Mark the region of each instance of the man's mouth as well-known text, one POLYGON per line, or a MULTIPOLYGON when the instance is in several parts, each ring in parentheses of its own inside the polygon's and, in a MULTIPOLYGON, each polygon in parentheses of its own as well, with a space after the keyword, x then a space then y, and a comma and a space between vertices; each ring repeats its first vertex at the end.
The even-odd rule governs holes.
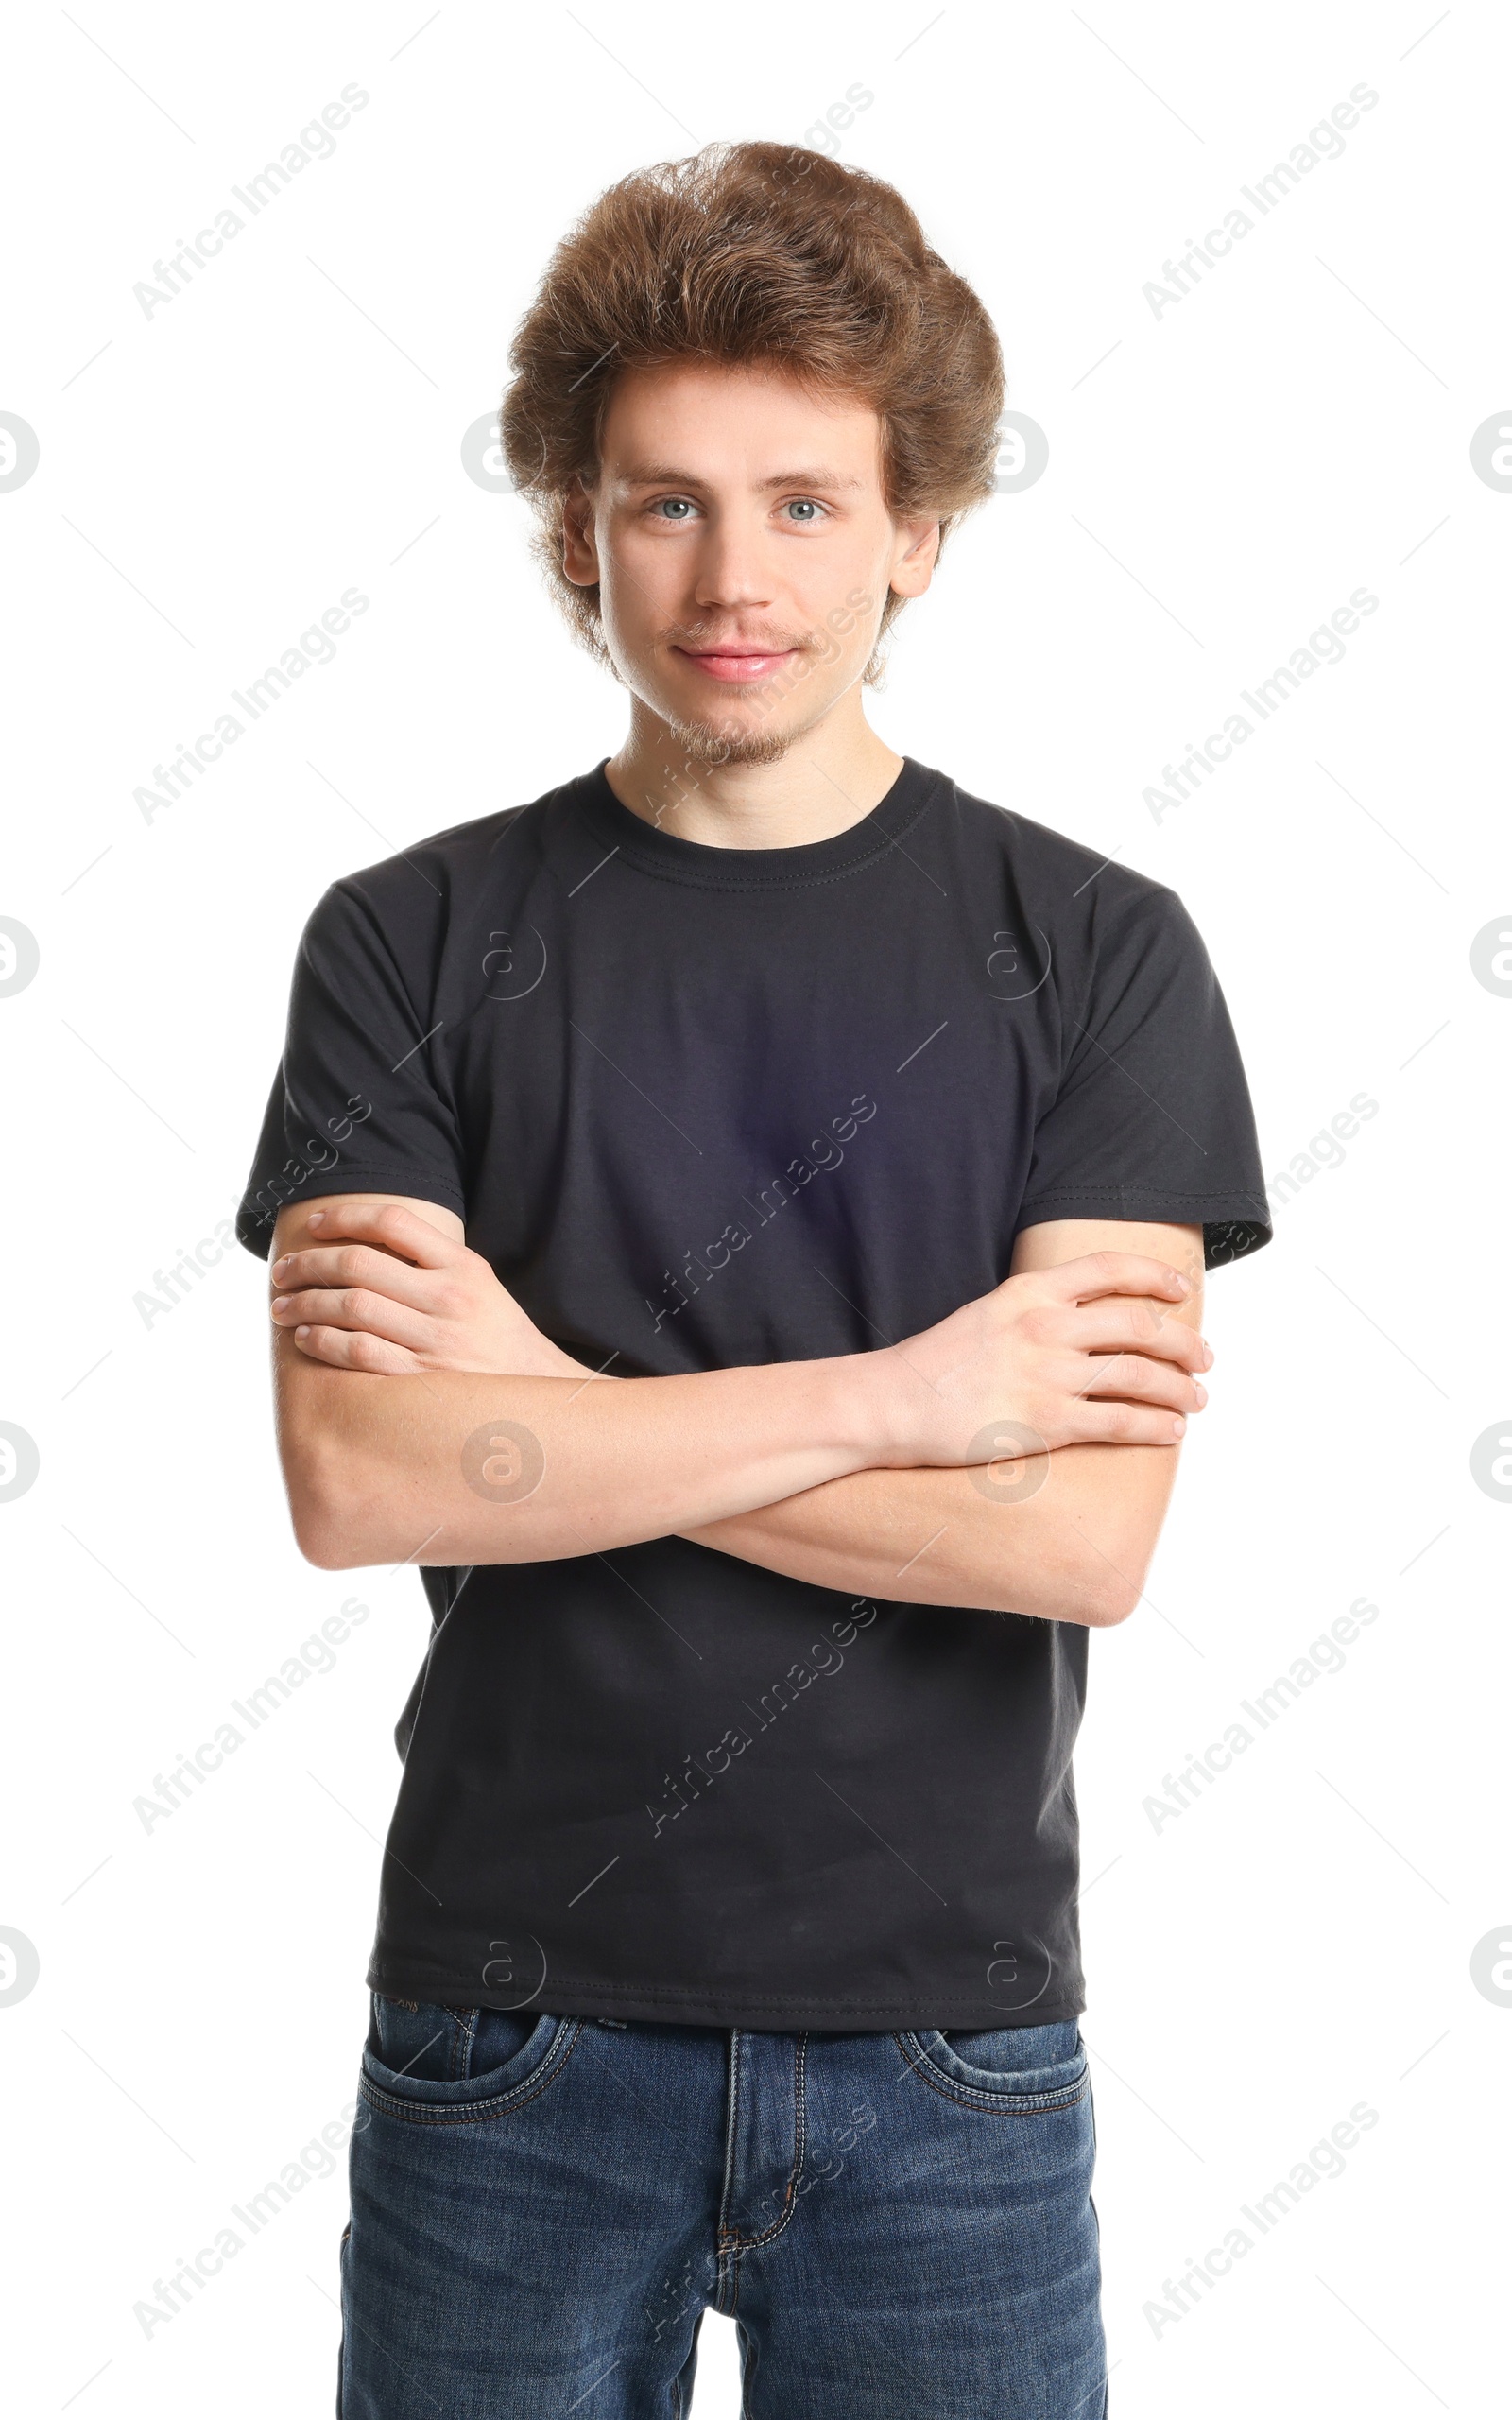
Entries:
POLYGON ((707 648, 675 646, 672 651, 712 679, 730 684, 751 683, 764 681, 800 651, 796 648, 775 648, 737 643, 707 648))

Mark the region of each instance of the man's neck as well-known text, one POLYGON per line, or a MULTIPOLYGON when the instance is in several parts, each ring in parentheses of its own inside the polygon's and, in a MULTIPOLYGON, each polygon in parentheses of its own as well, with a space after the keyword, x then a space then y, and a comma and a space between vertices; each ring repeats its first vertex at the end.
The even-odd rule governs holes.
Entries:
POLYGON ((903 760, 870 730, 854 693, 849 693, 817 725, 798 735, 781 758, 763 764, 694 764, 667 724, 635 700, 628 738, 605 768, 610 789, 629 810, 669 834, 705 845, 757 850, 800 845, 833 837, 861 822, 884 798, 902 769, 903 760))

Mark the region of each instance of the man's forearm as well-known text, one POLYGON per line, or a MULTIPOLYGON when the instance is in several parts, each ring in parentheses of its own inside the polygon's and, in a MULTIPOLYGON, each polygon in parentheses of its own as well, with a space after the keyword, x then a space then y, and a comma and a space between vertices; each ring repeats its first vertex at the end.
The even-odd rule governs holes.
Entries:
POLYGON ((399 1377, 292 1365, 293 1339, 280 1336, 280 1435, 297 1535, 307 1557, 327 1568, 410 1560, 428 1564, 540 1561, 607 1550, 734 1517, 886 1459, 891 1449, 887 1373, 874 1355, 605 1384, 553 1377, 491 1376, 446 1370, 399 1377))
MULTIPOLYGON (((1024 1230, 1010 1278, 897 1346, 828 1358, 643 1378, 596 1378, 539 1333, 484 1260, 413 1202, 356 1196, 281 1213, 273 1270, 280 1448, 301 1549, 326 1568, 392 1561, 486 1564, 566 1558, 678 1533, 811 1582, 891 1597, 1093 1622, 1121 1618, 1136 1599, 1169 1494, 1182 1409, 1205 1399, 1191 1372, 1207 1363, 1191 1281, 1162 1258, 1108 1248, 1057 1254, 1077 1223, 1024 1230), (1040 1447, 1011 1489, 988 1459, 1014 1432, 1040 1447), (1102 1401, 1094 1391, 1112 1376, 1121 1392, 1102 1401)), ((1190 1241, 1187 1229, 1142 1230, 1156 1244, 1190 1241)))
POLYGON ((1007 1495, 1005 1465, 993 1469, 871 1469, 834 1479, 791 1498, 683 1534, 701 1544, 814 1584, 887 1600, 1005 1611, 1102 1628, 1125 1618, 1139 1599, 1176 1475, 1176 1448, 1074 1444, 1010 1467, 1013 1487, 1007 1495))

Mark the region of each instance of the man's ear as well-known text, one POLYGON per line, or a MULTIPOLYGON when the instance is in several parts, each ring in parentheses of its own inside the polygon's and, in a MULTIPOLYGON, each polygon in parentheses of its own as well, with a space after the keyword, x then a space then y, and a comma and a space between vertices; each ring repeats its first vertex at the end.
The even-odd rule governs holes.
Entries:
POLYGON ((567 579, 575 584, 589 587, 598 584, 601 578, 593 522, 593 500, 585 489, 578 485, 563 498, 561 528, 562 547, 562 570, 567 579))
POLYGON ((929 587, 939 550, 941 531, 938 520, 916 520, 897 524, 899 543, 890 576, 891 590, 905 598, 919 596, 929 587))

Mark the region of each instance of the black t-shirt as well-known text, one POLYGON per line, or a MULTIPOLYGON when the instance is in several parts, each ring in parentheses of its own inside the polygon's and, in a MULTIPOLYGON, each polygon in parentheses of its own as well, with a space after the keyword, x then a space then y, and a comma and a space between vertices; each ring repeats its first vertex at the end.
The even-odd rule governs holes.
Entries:
MULTIPOLYGON (((1200 938, 1176 893, 910 761, 878 807, 850 830, 806 845, 749 852, 693 844, 631 814, 597 769, 526 806, 460 824, 331 886, 308 922, 295 968, 286 1045, 236 1229, 265 1257, 279 1207, 336 1191, 389 1191, 446 1204, 541 1329, 587 1366, 627 1377, 863 1352, 922 1328, 1005 1279, 1021 1227, 1073 1217, 1203 1223, 1209 1266, 1251 1253, 1271 1232, 1249 1098, 1228 1011, 1200 938)), ((386 1858, 369 1984, 391 1996, 780 2031, 1043 2023, 1082 2010, 1072 1751, 1083 1705, 1089 1634, 1075 1623, 850 1598, 674 1537, 572 1560, 422 1571, 434 1633, 396 1735, 404 1767, 386 1858)))

